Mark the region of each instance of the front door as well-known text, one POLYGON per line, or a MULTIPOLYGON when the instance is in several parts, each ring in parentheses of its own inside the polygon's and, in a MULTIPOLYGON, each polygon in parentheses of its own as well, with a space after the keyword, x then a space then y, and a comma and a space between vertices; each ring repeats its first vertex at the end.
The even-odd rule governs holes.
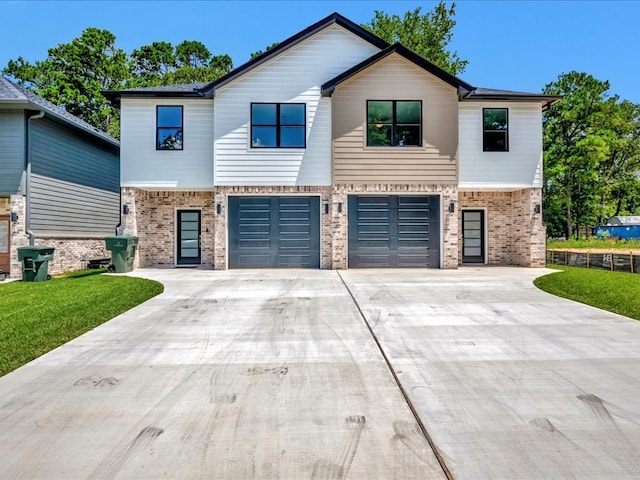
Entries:
POLYGON ((484 218, 485 210, 462 210, 463 233, 462 246, 462 263, 485 263, 484 218))
POLYGON ((0 217, 0 270, 9 274, 10 270, 10 221, 9 217, 0 217))
POLYGON ((179 210, 177 213, 177 265, 201 265, 201 247, 200 243, 201 235, 201 212, 198 210, 179 210))

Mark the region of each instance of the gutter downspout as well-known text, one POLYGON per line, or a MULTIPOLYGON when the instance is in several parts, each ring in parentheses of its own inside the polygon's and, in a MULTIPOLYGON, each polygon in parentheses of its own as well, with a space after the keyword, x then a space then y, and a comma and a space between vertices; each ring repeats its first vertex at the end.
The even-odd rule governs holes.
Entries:
POLYGON ((119 193, 119 210, 120 208, 119 217, 119 222, 115 227, 115 231, 114 235, 119 235, 119 230, 122 225, 122 208, 123 210, 122 201, 122 187, 119 187, 120 192, 119 193))
POLYGON ((27 123, 27 138, 26 175, 25 198, 25 231, 29 238, 29 246, 33 246, 35 243, 35 234, 30 230, 31 224, 31 207, 30 203, 31 197, 31 181, 32 159, 32 138, 30 125, 32 120, 44 118, 45 113, 42 109, 40 112, 29 117, 27 123))

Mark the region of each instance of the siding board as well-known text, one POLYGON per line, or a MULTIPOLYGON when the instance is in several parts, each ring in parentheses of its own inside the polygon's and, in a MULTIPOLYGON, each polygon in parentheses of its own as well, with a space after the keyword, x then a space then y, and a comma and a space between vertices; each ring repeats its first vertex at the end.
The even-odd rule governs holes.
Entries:
POLYGON ((336 25, 326 28, 216 92, 214 117, 215 167, 215 185, 331 185, 331 99, 321 97, 320 85, 378 51, 374 46, 336 25), (301 102, 306 104, 307 122, 307 149, 250 149, 250 106, 251 102, 301 102))
POLYGON ((70 235, 93 236, 112 235, 115 227, 119 223, 120 193, 99 189, 44 176, 33 174, 31 180, 31 229, 38 235, 70 235))
POLYGON ((379 183, 426 183, 455 184, 457 180, 458 102, 456 89, 414 65, 402 57, 394 54, 376 64, 340 85, 333 94, 333 125, 334 184, 379 183), (423 128, 423 145, 419 147, 366 147, 366 110, 367 100, 422 100, 423 128))
POLYGON ((515 189, 531 187, 542 187, 542 117, 540 104, 535 102, 528 103, 510 102, 460 102, 460 145, 459 150, 460 188, 469 190, 480 188, 515 189), (482 127, 482 108, 509 108, 509 152, 483 152, 482 127))
POLYGON ((4 111, 0 113, 0 195, 10 195, 18 193, 20 189, 22 174, 24 170, 25 160, 25 124, 24 113, 20 111, 4 111))
POLYGON ((122 120, 121 174, 123 187, 177 188, 182 189, 211 189, 213 185, 213 101, 206 99, 134 99, 124 97, 121 102, 122 120), (156 105, 182 105, 184 118, 184 149, 180 151, 156 151, 156 105))
POLYGON ((119 192, 119 184, 118 153, 116 148, 109 146, 100 146, 82 134, 78 134, 46 118, 32 121, 30 129, 32 156, 32 173, 76 184, 114 192, 119 192))

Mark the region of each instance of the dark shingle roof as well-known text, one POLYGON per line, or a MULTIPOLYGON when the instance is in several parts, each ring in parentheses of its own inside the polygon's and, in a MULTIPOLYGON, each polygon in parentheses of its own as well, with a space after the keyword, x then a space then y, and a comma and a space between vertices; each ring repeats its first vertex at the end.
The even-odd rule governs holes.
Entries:
POLYGON ((121 91, 126 92, 138 92, 142 93, 149 92, 164 92, 177 93, 192 92, 203 88, 207 86, 210 82, 194 82, 196 83, 182 84, 166 85, 150 87, 146 87, 130 88, 121 91))
POLYGON ((46 111, 44 112, 70 125, 80 129, 96 137, 115 145, 119 145, 118 141, 104 132, 89 124, 83 120, 69 113, 65 110, 49 101, 42 98, 25 88, 0 75, 0 106, 3 104, 23 104, 28 108, 46 111))
POLYGON ((100 92, 113 104, 119 106, 120 100, 123 95, 130 97, 206 97, 211 98, 211 95, 206 95, 201 91, 212 82, 196 82, 195 83, 168 85, 148 87, 142 87, 119 90, 107 90, 100 92))

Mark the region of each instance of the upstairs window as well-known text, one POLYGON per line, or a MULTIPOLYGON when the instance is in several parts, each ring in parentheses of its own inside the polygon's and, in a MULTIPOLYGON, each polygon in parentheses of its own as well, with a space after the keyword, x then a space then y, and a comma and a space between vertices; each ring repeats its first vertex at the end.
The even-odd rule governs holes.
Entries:
POLYGON ((422 131, 422 101, 377 101, 369 100, 367 104, 367 146, 419 146, 423 143, 421 137, 422 131))
POLYGON ((306 105, 301 103, 251 103, 251 148, 306 148, 306 105))
POLYGON ((183 150, 183 106, 157 106, 156 133, 156 150, 183 150))
POLYGON ((508 151, 508 109, 504 108, 483 108, 483 151, 488 152, 504 152, 508 151))

